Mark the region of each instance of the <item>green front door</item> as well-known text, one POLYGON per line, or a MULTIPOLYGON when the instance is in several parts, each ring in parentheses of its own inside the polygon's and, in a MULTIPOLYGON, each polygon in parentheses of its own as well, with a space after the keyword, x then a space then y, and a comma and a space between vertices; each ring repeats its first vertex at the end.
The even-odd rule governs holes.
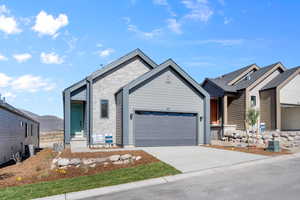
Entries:
POLYGON ((72 105, 71 103, 71 136, 74 137, 82 137, 84 134, 84 120, 83 122, 84 116, 84 104, 77 103, 73 103, 72 105))

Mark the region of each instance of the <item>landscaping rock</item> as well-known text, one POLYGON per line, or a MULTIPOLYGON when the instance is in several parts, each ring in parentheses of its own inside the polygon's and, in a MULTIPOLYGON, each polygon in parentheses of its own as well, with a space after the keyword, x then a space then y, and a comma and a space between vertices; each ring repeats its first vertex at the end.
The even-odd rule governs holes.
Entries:
POLYGON ((94 168, 96 167, 96 163, 89 165, 89 167, 94 168))
POLYGON ((297 135, 296 132, 293 132, 289 133, 289 136, 294 137, 297 135))
POLYGON ((70 165, 71 165, 75 166, 80 165, 81 161, 79 158, 72 158, 74 159, 70 159, 69 164, 70 165))
POLYGON ((104 167, 108 166, 110 164, 107 162, 105 162, 103 163, 104 167))
POLYGON ((96 163, 100 163, 104 162, 108 160, 108 158, 97 158, 95 159, 96 163))
POLYGON ((280 136, 279 133, 275 132, 271 134, 273 135, 271 136, 275 137, 279 137, 280 136))
POLYGON ((130 160, 128 158, 127 160, 123 160, 123 164, 129 164, 130 162, 130 160))
POLYGON ((63 159, 59 159, 57 162, 57 165, 61 167, 68 166, 69 164, 69 159, 61 158, 63 159))
POLYGON ((138 156, 134 159, 137 161, 143 158, 140 156, 138 156))
POLYGON ((113 155, 109 157, 110 161, 115 162, 119 160, 121 156, 119 155, 113 155))
POLYGON ((90 159, 83 159, 82 163, 85 165, 90 165, 96 162, 96 160, 92 158, 88 158, 90 159))
POLYGON ((113 164, 118 165, 123 164, 123 161, 119 160, 120 161, 114 161, 113 164))
POLYGON ((132 158, 132 155, 130 154, 124 154, 126 155, 121 155, 120 158, 120 160, 127 160, 132 158))

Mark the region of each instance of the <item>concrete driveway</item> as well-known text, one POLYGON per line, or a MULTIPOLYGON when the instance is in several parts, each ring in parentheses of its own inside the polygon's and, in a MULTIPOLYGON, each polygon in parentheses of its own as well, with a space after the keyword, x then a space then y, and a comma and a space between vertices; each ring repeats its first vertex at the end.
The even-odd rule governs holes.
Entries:
POLYGON ((232 151, 210 148, 206 147, 196 146, 181 147, 175 146, 177 147, 149 147, 141 148, 145 151, 156 157, 164 162, 169 164, 181 171, 185 173, 207 169, 219 167, 232 165, 244 162, 250 161, 267 158, 266 156, 262 156, 253 154, 232 151))

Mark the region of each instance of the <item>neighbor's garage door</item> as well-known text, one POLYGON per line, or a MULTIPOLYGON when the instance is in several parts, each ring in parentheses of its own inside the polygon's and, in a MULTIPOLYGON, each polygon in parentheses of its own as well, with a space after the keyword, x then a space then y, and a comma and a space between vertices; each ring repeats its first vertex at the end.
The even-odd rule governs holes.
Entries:
POLYGON ((173 146, 196 145, 197 143, 197 114, 178 113, 152 112, 139 111, 135 113, 134 125, 135 141, 135 146, 173 146))

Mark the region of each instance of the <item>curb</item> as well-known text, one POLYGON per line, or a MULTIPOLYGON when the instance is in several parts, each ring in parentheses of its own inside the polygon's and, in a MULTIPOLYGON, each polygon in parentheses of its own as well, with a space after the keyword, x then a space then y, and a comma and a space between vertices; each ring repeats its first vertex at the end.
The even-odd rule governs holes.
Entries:
POLYGON ((145 180, 117 185, 87 190, 76 192, 69 193, 58 195, 34 199, 37 200, 77 200, 82 199, 119 192, 126 191, 131 189, 135 189, 144 187, 151 186, 168 183, 193 177, 214 174, 219 172, 223 172, 227 170, 231 170, 238 169, 255 165, 272 163, 291 159, 296 158, 300 158, 300 153, 295 153, 297 154, 285 155, 276 157, 266 158, 239 163, 230 165, 222 166, 214 168, 206 169, 200 171, 192 172, 181 174, 156 178, 145 180))

